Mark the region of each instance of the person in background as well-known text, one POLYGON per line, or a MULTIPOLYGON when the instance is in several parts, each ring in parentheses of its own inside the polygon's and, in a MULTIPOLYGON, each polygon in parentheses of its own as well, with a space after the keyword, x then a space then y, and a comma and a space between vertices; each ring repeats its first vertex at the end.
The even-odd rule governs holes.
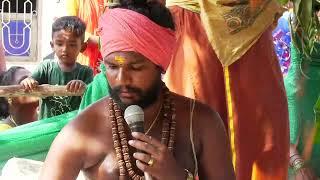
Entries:
POLYGON ((85 22, 87 26, 86 30, 85 39, 87 43, 87 47, 85 51, 79 54, 77 61, 82 64, 90 66, 93 70, 95 75, 100 71, 99 66, 101 62, 102 57, 99 48, 99 38, 97 34, 98 22, 99 18, 105 10, 105 5, 107 4, 106 0, 66 0, 67 15, 77 16, 85 22))
MULTIPOLYGON (((75 92, 87 87, 85 86, 93 80, 93 71, 88 66, 82 65, 76 62, 78 54, 86 48, 86 43, 84 43, 84 38, 86 26, 82 20, 75 16, 65 16, 57 19, 52 26, 52 37, 51 46, 56 55, 57 59, 53 60, 48 59, 42 62, 33 73, 31 77, 24 79, 21 83, 26 90, 33 90, 40 84, 62 85, 66 85, 68 91, 75 92)), ((60 115, 78 109, 81 101, 81 97, 72 96, 68 97, 69 96, 61 97, 48 97, 43 99, 41 104, 39 119, 60 115)))
MULTIPOLYGON (((12 128, 20 125, 29 123, 37 120, 37 111, 39 103, 39 99, 36 97, 24 97, 11 97, 7 98, 1 97, 0 100, 0 115, 3 120, 0 123, 0 131, 12 128)), ((22 80, 31 75, 31 72, 26 69, 22 67, 17 66, 13 66, 1 75, 1 79, 0 84, 2 86, 15 85, 19 84, 22 80)))
POLYGON ((292 15, 292 14, 291 10, 289 10, 284 12, 282 16, 278 19, 277 27, 273 30, 272 34, 274 45, 275 51, 278 58, 283 76, 286 76, 288 72, 290 66, 291 58, 290 51, 291 39, 291 35, 289 22, 292 15))
POLYGON ((176 34, 178 46, 164 79, 169 89, 178 94, 196 99, 216 110, 224 121, 229 130, 232 150, 233 163, 237 180, 262 179, 282 180, 286 178, 288 169, 289 137, 288 108, 282 74, 280 70, 278 61, 274 51, 271 33, 276 18, 282 9, 275 0, 166 0, 166 4, 173 15, 176 26, 176 34))
POLYGON ((291 33, 292 40, 291 47, 291 64, 287 75, 284 79, 288 101, 289 112, 290 132, 289 175, 289 179, 302 180, 315 180, 320 178, 320 121, 319 117, 320 109, 320 100, 319 96, 320 92, 320 73, 319 75, 320 68, 319 64, 320 54, 320 41, 318 33, 312 39, 312 32, 319 32, 319 20, 320 2, 315 0, 311 0, 309 1, 302 1, 298 4, 294 2, 294 14, 292 19, 290 22, 292 32, 291 33), (309 46, 314 39, 313 50, 311 51, 309 46), (312 18, 318 14, 318 18, 312 18), (304 13, 300 13, 302 8, 304 13), (309 6, 311 2, 313 6, 309 6), (309 14, 305 12, 313 12, 309 14), (304 18, 304 22, 300 20, 304 18))

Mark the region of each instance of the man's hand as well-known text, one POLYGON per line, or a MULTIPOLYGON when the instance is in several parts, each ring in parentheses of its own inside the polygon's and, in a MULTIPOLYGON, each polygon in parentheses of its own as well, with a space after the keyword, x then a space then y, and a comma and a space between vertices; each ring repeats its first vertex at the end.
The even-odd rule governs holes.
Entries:
POLYGON ((66 86, 67 90, 67 91, 72 92, 79 92, 81 90, 86 88, 86 84, 83 81, 79 80, 70 80, 72 81, 68 82, 66 86))
POLYGON ((173 180, 186 179, 186 175, 184 169, 178 166, 178 165, 172 154, 164 144, 153 138, 142 133, 133 132, 132 135, 136 140, 129 140, 129 144, 141 152, 134 153, 134 158, 137 159, 136 164, 139 169, 150 174, 153 178, 160 179, 173 180))
POLYGON ((31 77, 27 77, 29 78, 26 78, 20 82, 20 86, 21 85, 23 86, 25 90, 30 91, 31 91, 37 88, 39 84, 38 81, 37 81, 31 77))

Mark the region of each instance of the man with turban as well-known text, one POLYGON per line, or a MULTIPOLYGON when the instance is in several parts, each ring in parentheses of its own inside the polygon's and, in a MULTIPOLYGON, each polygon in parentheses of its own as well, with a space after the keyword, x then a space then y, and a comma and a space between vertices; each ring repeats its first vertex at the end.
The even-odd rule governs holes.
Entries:
POLYGON ((277 58, 274 52, 271 33, 274 18, 279 11, 279 5, 273 0, 166 0, 166 3, 175 19, 177 42, 178 46, 164 79, 168 87, 174 92, 197 100, 208 105, 219 113, 229 130, 234 166, 237 179, 241 180, 258 179, 270 179, 274 180, 287 178, 287 174, 289 147, 288 106, 282 76, 277 58))
POLYGON ((151 178, 160 180, 201 179, 233 180, 234 176, 228 139, 223 123, 218 114, 207 106, 196 101, 170 92, 161 79, 161 74, 167 70, 175 45, 175 41, 173 20, 168 9, 156 2, 124 1, 104 13, 99 22, 101 30, 101 40, 103 60, 106 67, 106 76, 109 83, 110 97, 106 97, 88 107, 82 112, 61 131, 54 141, 50 149, 43 168, 40 179, 50 180, 74 179, 81 169, 89 179, 138 179, 151 178), (145 134, 135 132, 131 134, 128 124, 124 121, 123 112, 128 106, 134 104, 140 106, 143 111, 145 120, 144 124, 145 134))

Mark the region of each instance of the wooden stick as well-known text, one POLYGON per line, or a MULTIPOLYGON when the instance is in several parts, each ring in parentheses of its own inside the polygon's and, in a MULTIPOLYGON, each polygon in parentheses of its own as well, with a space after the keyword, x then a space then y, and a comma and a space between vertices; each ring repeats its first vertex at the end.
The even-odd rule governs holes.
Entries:
POLYGON ((84 94, 85 89, 80 90, 80 91, 75 93, 69 92, 66 90, 66 86, 50 85, 46 85, 48 84, 44 85, 39 85, 35 90, 28 92, 22 87, 24 86, 18 85, 4 86, 0 86, 0 97, 8 97, 27 96, 47 97, 52 96, 82 96, 83 92, 84 94))

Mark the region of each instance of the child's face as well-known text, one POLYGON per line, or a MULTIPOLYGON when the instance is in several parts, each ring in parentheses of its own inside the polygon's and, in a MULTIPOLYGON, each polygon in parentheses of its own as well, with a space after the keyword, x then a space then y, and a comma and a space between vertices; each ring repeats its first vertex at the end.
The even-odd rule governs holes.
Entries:
POLYGON ((53 39, 51 43, 51 46, 59 59, 61 63, 68 65, 73 65, 76 61, 76 59, 84 44, 81 38, 82 37, 76 37, 74 33, 63 30, 62 30, 55 32, 53 35, 53 39))

